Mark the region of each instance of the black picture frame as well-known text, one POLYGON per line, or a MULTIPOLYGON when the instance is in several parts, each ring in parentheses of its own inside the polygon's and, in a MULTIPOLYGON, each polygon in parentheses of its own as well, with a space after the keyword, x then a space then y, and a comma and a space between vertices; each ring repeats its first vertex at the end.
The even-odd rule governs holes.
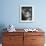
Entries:
POLYGON ((34 20, 34 7, 31 5, 20 5, 20 22, 33 22, 34 20))

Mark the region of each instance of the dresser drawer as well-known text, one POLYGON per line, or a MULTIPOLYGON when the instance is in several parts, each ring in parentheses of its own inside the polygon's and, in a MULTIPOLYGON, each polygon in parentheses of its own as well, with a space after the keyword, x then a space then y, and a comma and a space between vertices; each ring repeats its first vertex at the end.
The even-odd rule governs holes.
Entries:
POLYGON ((1 46, 23 46, 23 43, 18 43, 20 44, 16 43, 18 44, 14 43, 14 44, 7 43, 9 44, 4 44, 1 46))
POLYGON ((44 44, 32 44, 32 46, 44 46, 44 44))
POLYGON ((35 44, 43 44, 44 42, 44 36, 32 36, 32 43, 35 44))
POLYGON ((23 32, 4 32, 3 35, 8 36, 23 36, 23 32))
POLYGON ((3 43, 7 43, 6 44, 10 43, 14 43, 19 41, 19 42, 23 41, 23 36, 4 36, 3 39, 3 43))
POLYGON ((3 40, 3 46, 23 46, 23 38, 21 37, 17 37, 11 38, 13 37, 7 37, 7 38, 3 40))
POLYGON ((32 36, 30 35, 35 36, 42 36, 40 35, 44 36, 45 33, 43 32, 26 32, 25 31, 24 36, 32 36))

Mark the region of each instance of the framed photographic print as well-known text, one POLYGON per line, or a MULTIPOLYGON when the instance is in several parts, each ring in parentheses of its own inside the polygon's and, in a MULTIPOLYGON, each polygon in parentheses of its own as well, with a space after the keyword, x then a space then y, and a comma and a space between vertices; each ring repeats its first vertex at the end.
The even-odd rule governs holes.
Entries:
POLYGON ((34 20, 34 7, 31 5, 21 5, 20 8, 20 22, 33 22, 34 20))

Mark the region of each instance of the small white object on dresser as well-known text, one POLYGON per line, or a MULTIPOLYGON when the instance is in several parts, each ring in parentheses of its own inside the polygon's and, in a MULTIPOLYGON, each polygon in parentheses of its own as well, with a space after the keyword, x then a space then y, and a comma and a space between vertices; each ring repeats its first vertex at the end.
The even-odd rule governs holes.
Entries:
POLYGON ((12 24, 8 26, 7 31, 10 32, 16 32, 15 28, 12 24))

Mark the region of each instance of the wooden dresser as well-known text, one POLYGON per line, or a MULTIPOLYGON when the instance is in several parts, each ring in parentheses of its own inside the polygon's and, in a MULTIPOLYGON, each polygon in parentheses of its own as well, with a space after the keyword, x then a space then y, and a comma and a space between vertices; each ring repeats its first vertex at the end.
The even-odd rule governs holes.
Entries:
POLYGON ((45 42, 44 38, 45 39, 44 35, 45 37, 44 33, 45 34, 44 32, 3 32, 3 40, 2 45, 5 46, 44 46, 44 40, 45 42))

